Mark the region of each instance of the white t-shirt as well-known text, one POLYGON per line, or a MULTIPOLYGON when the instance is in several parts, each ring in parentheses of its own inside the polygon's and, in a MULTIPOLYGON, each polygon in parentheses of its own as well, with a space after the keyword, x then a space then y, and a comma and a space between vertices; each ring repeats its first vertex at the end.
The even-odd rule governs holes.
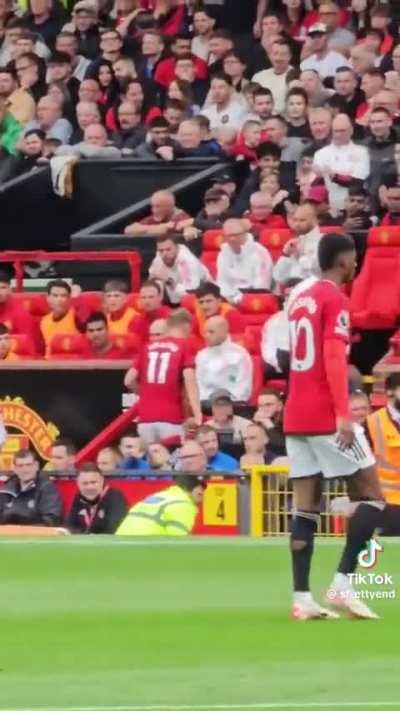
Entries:
POLYGON ((317 71, 321 79, 324 79, 328 77, 333 77, 339 67, 350 67, 348 60, 341 54, 333 50, 327 52, 326 56, 320 59, 314 54, 302 61, 300 66, 301 71, 312 70, 317 71))
POLYGON ((209 104, 200 111, 201 115, 206 116, 210 122, 210 129, 214 131, 223 128, 232 128, 238 131, 241 127, 246 116, 246 110, 243 104, 239 100, 233 99, 225 109, 219 111, 216 104, 209 104))
MULTIPOLYGON (((316 152, 314 156, 314 167, 323 172, 329 170, 335 174, 351 176, 356 179, 364 180, 370 175, 370 161, 367 148, 363 146, 357 145, 350 141, 347 145, 341 146, 337 146, 332 143, 316 152)), ((340 185, 326 176, 325 181, 329 194, 329 200, 331 207, 337 210, 343 210, 345 200, 348 194, 348 188, 340 185)))
POLYGON ((272 68, 258 72, 253 76, 251 81, 259 84, 264 88, 268 88, 273 95, 275 108, 275 113, 279 113, 285 109, 285 100, 288 89, 286 79, 288 72, 292 69, 290 67, 284 74, 277 74, 272 68))

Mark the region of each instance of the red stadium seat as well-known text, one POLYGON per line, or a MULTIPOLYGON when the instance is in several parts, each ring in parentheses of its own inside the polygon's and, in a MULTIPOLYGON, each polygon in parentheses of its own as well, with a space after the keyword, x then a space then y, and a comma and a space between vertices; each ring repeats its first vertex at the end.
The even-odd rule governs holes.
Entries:
POLYGON ((194 294, 187 294, 182 298, 181 303, 181 307, 186 309, 192 314, 196 313, 195 312, 196 298, 194 294))
POLYGON ((256 355, 260 355, 261 351, 261 338, 262 326, 255 324, 250 324, 245 327, 245 336, 250 345, 249 349, 250 353, 256 355))
POLYGON ((45 315, 49 312, 46 295, 42 293, 26 292, 19 293, 14 293, 13 297, 21 303, 22 307, 34 317, 41 317, 45 315))
POLYGON ((54 336, 50 343, 50 352, 49 359, 78 359, 83 357, 84 347, 85 342, 83 336, 79 335, 57 334, 59 335, 54 336))
POLYGON ((268 249, 274 262, 281 256, 285 243, 294 237, 293 231, 289 229, 272 229, 266 228, 260 232, 260 243, 268 249))
POLYGON ((11 351, 19 356, 26 356, 35 357, 35 350, 34 345, 29 337, 25 334, 11 334, 11 351))
POLYGON ((77 305, 81 305, 91 313, 103 310, 103 301, 101 292, 85 291, 80 294, 75 300, 77 305))
POLYGON ((208 230, 203 233, 202 240, 202 247, 203 251, 211 251, 218 252, 220 249, 224 239, 222 229, 215 229, 213 230, 208 230))
POLYGON ((204 251, 201 256, 201 262, 206 266, 209 271, 212 278, 216 280, 217 274, 217 257, 218 253, 215 251, 204 251))
POLYGON ((260 349, 259 344, 255 335, 251 332, 247 332, 247 327, 244 333, 231 334, 230 337, 233 342, 240 345, 246 349, 251 355, 260 355, 260 349))
POLYGON ((133 293, 133 292, 128 295, 127 305, 132 307, 139 312, 140 310, 141 312, 140 304, 140 300, 139 293, 133 293))
POLYGON ((125 352, 128 356, 136 354, 140 350, 142 341, 138 335, 134 333, 128 333, 124 334, 120 334, 111 336, 113 343, 120 349, 125 352))
POLYGON ((397 319, 400 313, 400 251, 395 247, 388 247, 384 248, 370 247, 367 251, 361 271, 354 282, 350 300, 351 320, 353 327, 364 329, 389 329, 395 327, 397 319))
POLYGON ((255 294, 244 294, 238 306, 239 309, 247 325, 263 325, 268 318, 279 310, 279 306, 277 298, 274 294, 268 293, 259 293, 255 294))
POLYGON ((286 380, 280 379, 270 379, 265 381, 265 387, 267 387, 277 391, 279 393, 281 393, 286 394, 288 387, 288 383, 286 380))
POLYGON ((381 226, 370 228, 368 233, 367 242, 367 247, 400 247, 400 226, 381 226))
POLYGON ((253 382, 252 391, 250 399, 250 405, 256 406, 258 397, 263 387, 263 379, 264 367, 263 362, 261 356, 252 356, 253 366, 253 382))

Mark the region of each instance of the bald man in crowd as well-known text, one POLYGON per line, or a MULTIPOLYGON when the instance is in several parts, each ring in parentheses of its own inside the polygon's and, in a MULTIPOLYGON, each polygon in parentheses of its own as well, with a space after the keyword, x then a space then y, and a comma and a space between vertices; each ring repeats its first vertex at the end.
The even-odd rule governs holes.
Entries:
POLYGON ((220 316, 214 316, 206 321, 204 336, 207 346, 198 352, 196 359, 196 377, 201 401, 208 401, 213 392, 222 388, 230 393, 234 401, 247 402, 251 396, 253 379, 253 363, 248 351, 238 344, 232 342, 229 335, 228 321, 220 316))
POLYGON ((315 206, 311 203, 307 202, 296 208, 293 214, 288 220, 291 228, 295 233, 295 237, 290 240, 285 244, 282 255, 275 264, 273 273, 274 279, 279 285, 285 283, 290 279, 304 279, 314 274, 318 275, 318 264, 317 259, 318 245, 322 235, 319 228, 315 206))
POLYGON ((337 214, 344 209, 349 187, 359 184, 360 188, 370 173, 370 162, 368 152, 365 146, 356 145, 352 140, 353 132, 353 126, 347 114, 337 114, 332 123, 332 142, 315 153, 313 165, 314 169, 324 180, 329 193, 329 201, 333 211, 337 214))
POLYGON ((156 237, 176 233, 180 222, 190 219, 190 216, 176 206, 175 197, 170 191, 165 190, 155 191, 151 197, 151 214, 148 216, 126 226, 123 233, 130 236, 149 236, 156 237))
POLYGON ((248 230, 248 222, 244 219, 230 218, 223 224, 224 241, 217 259, 217 283, 224 298, 234 304, 239 303, 242 298, 242 290, 251 289, 271 289, 273 263, 269 251, 255 240, 252 234, 248 230))
POLYGON ((99 123, 93 123, 86 127, 84 131, 83 141, 71 146, 60 146, 56 151, 56 156, 68 156, 68 155, 86 158, 112 158, 117 159, 121 157, 121 152, 115 146, 109 145, 107 133, 106 129, 99 123))

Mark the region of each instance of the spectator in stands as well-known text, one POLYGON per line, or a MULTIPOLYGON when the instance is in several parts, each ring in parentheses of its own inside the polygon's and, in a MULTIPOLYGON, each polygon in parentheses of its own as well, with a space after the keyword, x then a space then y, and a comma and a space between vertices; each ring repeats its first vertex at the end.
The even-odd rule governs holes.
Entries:
POLYGON ((386 167, 394 161, 394 149, 397 142, 397 133, 393 126, 393 119, 390 111, 384 108, 377 107, 370 112, 368 123, 369 133, 364 143, 368 150, 370 162, 370 174, 368 178, 368 186, 376 205, 379 189, 382 184, 386 167))
POLYGON ((65 281, 61 279, 56 279, 47 283, 47 301, 50 312, 41 319, 40 324, 40 330, 44 342, 46 358, 50 353, 51 340, 57 335, 79 335, 87 316, 83 308, 77 309, 77 306, 72 304, 71 289, 70 285, 65 281))
POLYGON ((224 242, 218 255, 217 262, 217 282, 221 290, 222 295, 229 301, 236 304, 242 300, 242 290, 251 289, 269 289, 272 281, 272 259, 267 249, 254 241, 254 237, 247 231, 247 226, 244 220, 231 218, 226 221, 223 228, 224 236, 224 242))
POLYGON ((287 76, 291 69, 292 52, 289 43, 283 39, 277 39, 272 45, 270 53, 270 59, 272 67, 258 72, 252 77, 252 81, 271 91, 273 96, 275 112, 279 113, 284 110, 287 87, 287 76))
POLYGON ((319 17, 322 23, 325 23, 327 29, 328 41, 328 46, 330 50, 334 50, 346 56, 351 47, 355 44, 356 39, 355 34, 341 25, 341 11, 337 3, 324 1, 320 4, 319 11, 319 17))
POLYGON ((39 463, 34 453, 27 449, 21 449, 14 455, 13 474, 0 490, 0 525, 31 525, 54 526, 60 525, 62 518, 62 502, 56 486, 43 474, 39 473, 39 463))
POLYGON ((80 102, 87 102, 96 104, 100 97, 100 93, 99 86, 98 82, 94 79, 84 79, 80 85, 78 94, 80 102))
POLYGON ((10 362, 19 360, 19 356, 13 352, 13 343, 11 338, 10 331, 4 323, 0 323, 0 362, 10 362))
POLYGON ((219 450, 219 443, 216 431, 214 428, 207 424, 206 424, 199 427, 196 433, 196 441, 202 446, 207 458, 207 469, 213 471, 223 471, 221 472, 235 471, 239 469, 239 462, 229 455, 219 450))
POLYGON ((148 216, 130 224, 125 228, 124 233, 130 236, 147 236, 158 237, 177 232, 179 223, 191 218, 188 214, 176 206, 175 197, 172 193, 166 190, 161 190, 154 193, 151 197, 151 214, 148 216))
POLYGON ((400 184, 399 186, 397 175, 393 175, 388 178, 385 183, 385 192, 381 193, 383 196, 384 204, 387 208, 387 210, 380 222, 381 225, 394 226, 400 225, 400 184))
POLYGON ((221 129, 232 128, 236 131, 240 129, 245 119, 246 113, 244 105, 240 100, 233 88, 231 79, 226 74, 220 73, 212 77, 210 85, 210 100, 202 110, 201 113, 209 119, 211 131, 216 132, 221 129))
POLYGON ((205 331, 207 320, 215 316, 221 316, 227 321, 230 334, 240 334, 244 332, 245 324, 242 316, 238 310, 222 299, 220 288, 215 284, 211 282, 205 282, 200 286, 196 292, 196 300, 194 306, 194 316, 195 320, 194 327, 195 332, 203 338, 205 331))
POLYGON ((309 122, 312 141, 308 149, 316 151, 328 145, 331 141, 332 119, 332 113, 326 108, 320 108, 316 108, 309 110, 309 122))
POLYGON ((131 432, 127 431, 120 439, 118 447, 120 453, 123 459, 120 464, 120 470, 149 470, 149 465, 146 456, 146 443, 133 431, 131 432))
POLYGON ((343 227, 348 233, 369 230, 373 225, 370 215, 371 212, 368 199, 369 197, 368 192, 361 187, 350 187, 348 191, 348 196, 345 201, 345 209, 339 218, 338 223, 343 225, 343 227))
POLYGON ((16 160, 16 162, 13 167, 13 177, 29 172, 40 165, 45 149, 45 133, 39 130, 32 130, 26 133, 19 143, 19 150, 20 154, 16 160))
POLYGON ((211 394, 210 401, 212 417, 206 422, 215 429, 220 437, 225 437, 229 440, 235 443, 241 443, 243 438, 244 431, 251 422, 250 420, 238 415, 234 415, 234 401, 229 391, 222 389, 218 389, 211 394))
POLYGON ((72 32, 62 31, 57 35, 55 47, 56 51, 66 53, 70 56, 71 61, 72 77, 76 79, 81 83, 84 80, 86 72, 90 64, 90 60, 86 57, 78 53, 79 48, 78 39, 72 32))
POLYGON ((324 106, 332 95, 333 91, 325 87, 318 72, 314 69, 310 69, 301 72, 300 77, 300 82, 307 94, 308 98, 308 103, 310 108, 319 108, 324 106))
POLYGON ((142 284, 139 295, 140 311, 134 322, 133 327, 135 334, 136 332, 145 343, 149 338, 149 329, 157 321, 167 319, 170 313, 170 308, 162 304, 162 291, 158 283, 152 280, 148 280, 142 284))
POLYGON ((116 147, 121 150, 126 149, 133 150, 145 140, 146 132, 145 128, 141 122, 141 114, 132 102, 124 101, 119 106, 117 110, 117 114, 119 130, 113 134, 113 142, 116 147))
POLYGON ((120 467, 121 460, 121 456, 118 450, 114 447, 109 446, 101 449, 98 453, 96 459, 96 464, 99 470, 103 476, 107 476, 112 475, 118 471, 120 467))
POLYGON ((205 7, 196 11, 193 16, 194 34, 191 45, 191 50, 194 55, 208 62, 210 52, 209 41, 212 35, 216 20, 210 13, 207 7, 205 7))
POLYGON ((367 419, 371 412, 371 408, 369 399, 367 394, 360 390, 356 390, 354 393, 350 394, 349 401, 350 409, 350 413, 352 421, 360 425, 365 429, 367 424, 367 419))
MULTIPOLYGON (((240 216, 249 208, 250 195, 260 190, 261 186, 260 180, 265 171, 277 171, 279 180, 279 186, 288 191, 294 190, 296 177, 295 166, 287 162, 281 162, 282 149, 274 143, 269 141, 261 143, 257 150, 257 154, 258 160, 256 169, 252 171, 250 176, 246 179, 240 192, 233 205, 233 211, 235 215, 240 216)), ((281 122, 276 122, 278 127, 281 122)))
POLYGON ((69 438, 59 437, 54 442, 51 448, 51 456, 49 464, 47 468, 53 475, 55 474, 59 476, 76 476, 75 462, 76 448, 74 444, 69 438))
POLYGON ((354 121, 359 107, 365 100, 365 95, 359 87, 358 78, 353 70, 349 67, 340 67, 336 70, 334 82, 335 93, 330 98, 328 103, 335 114, 340 113, 348 115, 351 120, 354 121))
POLYGON ((171 469, 171 456, 168 450, 165 446, 160 443, 150 443, 148 446, 148 463, 151 470, 167 471, 171 469))
POLYGON ((80 467, 77 477, 77 483, 78 491, 75 496, 65 522, 66 527, 73 533, 88 534, 114 534, 128 510, 128 504, 123 494, 117 489, 109 487, 106 483, 104 477, 95 463, 86 463, 80 467))
POLYGON ((312 203, 307 202, 297 208, 289 220, 290 226, 295 233, 295 237, 287 242, 284 247, 282 255, 275 264, 273 275, 276 282, 280 284, 287 282, 290 279, 304 279, 313 274, 318 274, 318 269, 317 252, 320 239, 322 235, 319 227, 315 207, 312 203))
POLYGON ((0 98, 6 99, 8 112, 12 115, 17 122, 23 126, 33 119, 35 114, 35 103, 33 98, 30 93, 18 85, 16 74, 9 65, 8 67, 0 67, 0 98))
POLYGON ((45 132, 47 138, 53 138, 58 140, 62 144, 68 144, 72 134, 72 127, 69 121, 61 116, 60 104, 56 100, 50 96, 45 96, 37 103, 36 119, 26 124, 25 133, 33 129, 39 129, 45 132))
POLYGON ((76 104, 75 113, 77 126, 74 130, 71 137, 70 143, 74 145, 83 141, 84 137, 84 131, 93 124, 99 124, 101 121, 101 117, 98 105, 93 101, 81 100, 76 104))
POLYGON ((262 130, 260 122, 251 119, 245 121, 233 147, 230 154, 238 160, 247 160, 253 165, 256 163, 258 158, 256 149, 259 147, 262 139, 262 130))
POLYGON ((131 355, 127 347, 119 346, 118 339, 113 340, 110 335, 106 316, 101 312, 93 312, 86 321, 84 332, 85 332, 86 340, 83 350, 85 358, 96 359, 117 360, 127 358, 131 355))
POLYGON ((238 344, 232 342, 229 336, 229 328, 227 320, 220 316, 215 316, 207 320, 204 333, 206 347, 199 351, 196 357, 196 376, 201 401, 208 401, 215 390, 219 387, 227 390, 232 396, 235 401, 247 402, 251 396, 253 373, 253 363, 248 351, 238 344))
POLYGON ((204 208, 199 212, 195 218, 187 221, 191 223, 183 229, 183 235, 185 240, 189 241, 193 239, 197 239, 201 233, 207 230, 222 228, 224 221, 227 219, 230 205, 230 200, 228 194, 224 189, 216 187, 211 187, 204 193, 204 208))
POLYGON ((98 7, 93 4, 84 0, 80 0, 73 6, 72 17, 71 30, 77 38, 78 42, 79 52, 85 57, 89 59, 95 59, 98 54, 100 41, 98 21, 98 7))
POLYGON ((334 77, 336 70, 340 67, 349 66, 348 61, 344 58, 342 54, 334 50, 329 49, 329 38, 327 26, 322 23, 315 23, 308 29, 307 38, 303 48, 303 56, 307 55, 307 58, 303 59, 300 66, 302 71, 313 69, 317 71, 322 80, 324 80, 330 77, 334 77))
POLYGON ((274 112, 274 102, 272 93, 270 89, 261 86, 255 90, 253 94, 253 112, 250 116, 251 119, 260 123, 261 129, 263 132, 265 129, 265 121, 271 118, 274 112))
POLYGON ((201 128, 195 120, 187 120, 180 123, 176 136, 177 146, 174 153, 177 158, 198 158, 207 157, 224 158, 225 154, 219 144, 217 147, 208 142, 203 142, 201 136, 201 128))
POLYGON ((283 421, 284 403, 282 395, 272 388, 265 388, 259 395, 257 401, 257 409, 253 417, 253 421, 263 426, 267 434, 269 450, 274 457, 286 456, 286 451, 285 438, 283 430, 283 421))
POLYGON ((56 149, 56 156, 74 156, 84 158, 92 158, 117 159, 121 157, 121 151, 114 146, 109 144, 106 128, 99 123, 94 123, 85 128, 84 133, 83 141, 73 145, 63 145, 56 149))
POLYGON ((353 127, 348 116, 344 114, 338 114, 332 122, 332 143, 316 152, 314 159, 314 168, 324 179, 329 192, 331 208, 338 210, 343 209, 345 199, 348 193, 348 189, 356 180, 360 184, 368 177, 370 170, 370 163, 367 149, 363 146, 356 145, 351 139, 353 132, 353 127))
POLYGON ((161 116, 156 116, 151 120, 149 128, 149 140, 144 141, 137 146, 134 150, 132 157, 144 160, 172 160, 174 156, 173 148, 175 144, 171 138, 169 124, 165 117, 161 116))
POLYGON ((273 457, 269 452, 267 448, 268 444, 268 438, 267 433, 264 427, 261 423, 250 423, 244 433, 243 440, 245 451, 240 460, 240 467, 243 468, 266 465, 271 463, 273 457))
POLYGON ((184 244, 178 244, 174 236, 164 235, 157 238, 157 254, 152 263, 149 270, 149 277, 161 285, 164 294, 172 305, 178 305, 187 292, 194 292, 204 282, 210 280, 210 275, 207 269, 193 253, 184 244))
POLYGON ((302 154, 304 147, 304 143, 302 139, 297 137, 288 137, 289 125, 287 121, 281 116, 272 116, 270 119, 266 120, 265 125, 269 140, 281 149, 281 154, 280 158, 283 163, 293 163, 297 161, 302 154))
POLYGON ((7 101, 4 97, 0 97, 0 161, 6 154, 17 155, 17 144, 23 130, 23 127, 7 109, 7 101))
POLYGON ((289 138, 299 138, 303 140, 307 140, 311 137, 309 124, 308 121, 308 96, 304 89, 300 87, 294 87, 287 92, 286 101, 286 117, 288 124, 288 132, 287 134, 289 138))
POLYGON ((274 206, 272 197, 266 192, 259 191, 254 193, 250 197, 250 210, 244 213, 243 217, 250 222, 250 230, 258 237, 263 229, 279 229, 288 227, 286 220, 282 216, 273 213, 274 206))
POLYGON ((129 289, 127 282, 119 279, 110 279, 105 284, 103 290, 103 298, 104 312, 107 318, 108 329, 110 334, 115 335, 123 335, 133 330, 135 319, 139 313, 128 303, 129 289))

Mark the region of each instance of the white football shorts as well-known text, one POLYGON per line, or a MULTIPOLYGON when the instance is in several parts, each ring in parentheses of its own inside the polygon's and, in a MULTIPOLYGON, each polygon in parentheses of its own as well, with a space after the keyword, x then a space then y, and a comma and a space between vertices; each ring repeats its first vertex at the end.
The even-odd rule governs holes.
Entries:
POLYGON ((286 439, 286 445, 290 469, 290 478, 302 478, 315 476, 321 474, 327 479, 351 476, 357 471, 375 465, 375 459, 366 436, 361 425, 354 424, 354 440, 351 446, 345 447, 338 441, 337 434, 325 435, 304 436, 288 435, 286 439))

